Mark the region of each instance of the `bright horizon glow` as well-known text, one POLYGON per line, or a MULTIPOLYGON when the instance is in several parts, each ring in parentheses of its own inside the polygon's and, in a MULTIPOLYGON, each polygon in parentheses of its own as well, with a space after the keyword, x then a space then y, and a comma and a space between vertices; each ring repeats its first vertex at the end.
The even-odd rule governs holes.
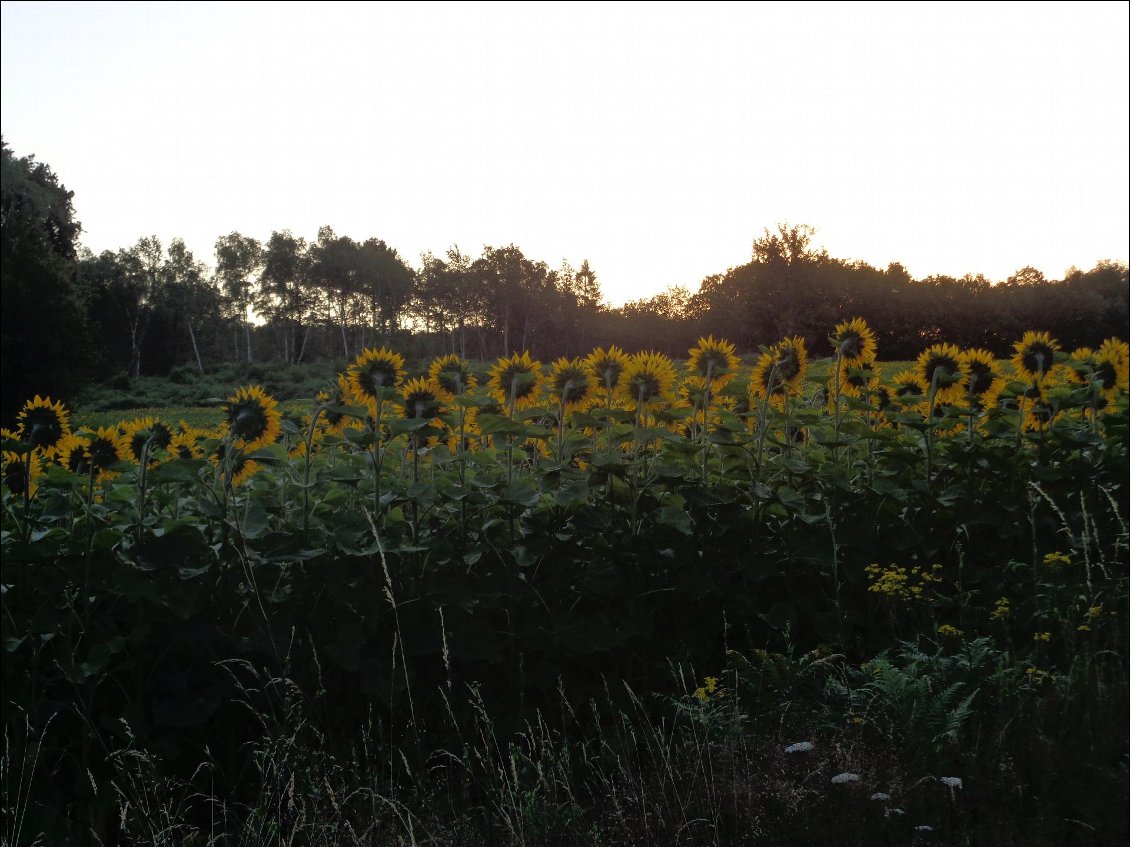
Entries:
POLYGON ((475 258, 485 244, 517 247, 553 268, 588 260, 613 306, 683 284, 693 292, 704 277, 750 261, 752 241, 781 222, 814 226, 814 244, 840 259, 902 264, 914 275, 980 273, 997 282, 1028 264, 1057 279, 1069 268, 1130 259, 1130 191, 1128 3, 708 4, 157 4, 4 2, 1 13, 0 129, 16 156, 36 154, 74 194, 83 243, 95 252, 128 247, 145 235, 183 239, 198 259, 213 264, 215 239, 234 230, 263 240, 282 228, 312 241, 323 224, 359 240, 380 237, 417 269, 424 250, 441 256, 453 244, 475 258))

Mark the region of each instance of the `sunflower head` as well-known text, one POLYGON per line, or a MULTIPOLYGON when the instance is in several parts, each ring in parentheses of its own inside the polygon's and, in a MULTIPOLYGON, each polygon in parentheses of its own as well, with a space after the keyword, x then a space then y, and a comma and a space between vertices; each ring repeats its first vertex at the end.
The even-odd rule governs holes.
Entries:
POLYGON ((766 349, 759 358, 752 376, 751 385, 753 396, 759 398, 781 398, 800 394, 807 370, 807 354, 803 337, 795 336, 783 340, 766 349))
POLYGON ((133 461, 140 463, 144 451, 147 457, 147 464, 151 467, 160 463, 159 451, 168 450, 173 434, 168 426, 153 417, 145 417, 126 423, 121 428, 133 461))
POLYGON ((618 384, 621 391, 628 395, 637 406, 651 407, 667 402, 676 377, 674 366, 669 358, 661 354, 653 352, 641 352, 632 356, 622 373, 618 384))
POLYGON ((478 424, 479 409, 473 407, 467 409, 462 421, 462 441, 460 441, 460 427, 453 427, 446 430, 447 437, 446 442, 448 449, 453 453, 460 451, 470 452, 479 450, 483 443, 483 436, 478 424))
POLYGON ((981 398, 992 384, 993 380, 997 378, 995 357, 988 351, 981 349, 970 349, 962 352, 959 357, 959 364, 967 379, 966 389, 969 397, 981 398))
POLYGON ((469 362, 454 354, 450 354, 434 359, 429 368, 428 377, 437 392, 445 402, 451 403, 458 397, 462 396, 474 390, 477 385, 477 380, 470 370, 469 362))
POLYGON ((879 378, 875 368, 875 359, 864 359, 853 365, 849 365, 846 360, 841 360, 839 366, 839 382, 840 390, 845 394, 859 398, 867 396, 879 383, 879 378))
POLYGON ((69 414, 61 402, 52 402, 50 398, 42 398, 36 394, 33 400, 28 401, 19 413, 17 421, 17 433, 19 437, 29 443, 32 448, 39 450, 47 457, 52 457, 57 453, 61 440, 71 433, 69 414))
POLYGON ((611 345, 606 352, 603 348, 594 349, 585 360, 585 365, 591 372, 599 386, 606 392, 611 392, 617 390, 619 383, 620 377, 629 362, 629 357, 619 348, 611 345))
POLYGON ((861 362, 875 359, 877 352, 876 340, 873 332, 865 320, 861 318, 856 318, 836 325, 833 335, 829 339, 833 346, 839 359, 851 365, 857 365, 861 362))
POLYGON ((869 396, 870 404, 876 411, 885 413, 894 410, 896 406, 895 393, 893 386, 878 383, 872 387, 869 396))
POLYGON ((1014 354, 1011 362, 1018 375, 1029 380, 1042 379, 1052 371, 1055 365, 1055 355, 1060 349, 1059 343, 1046 332, 1037 332, 1029 331, 1024 333, 1022 340, 1014 344, 1014 354))
POLYGON ((515 408, 519 409, 534 405, 538 402, 543 379, 540 364, 529 355, 527 350, 520 354, 516 353, 509 357, 500 358, 491 370, 488 385, 489 392, 504 409, 515 408))
POLYGON ((35 455, 26 456, 10 451, 2 451, 3 486, 10 494, 20 497, 26 496, 34 497, 38 489, 38 481, 42 473, 42 464, 40 458, 35 455))
POLYGON ((1037 391, 1033 392, 1035 396, 1028 397, 1023 407, 1022 430, 1029 432, 1047 432, 1056 421, 1063 417, 1064 412, 1048 395, 1046 388, 1042 385, 1037 391))
MULTIPOLYGON (((333 406, 351 406, 353 393, 348 374, 342 373, 337 375, 336 383, 331 389, 318 392, 317 403, 333 406)), ((326 409, 319 418, 319 428, 330 434, 341 435, 346 429, 359 424, 358 419, 342 413, 326 409)))
POLYGON ((440 417, 444 410, 437 390, 430 380, 417 377, 407 382, 402 388, 400 394, 400 401, 404 419, 434 421, 440 417))
POLYGON ((892 386, 896 398, 913 403, 918 402, 925 397, 929 389, 929 385, 917 371, 907 371, 896 374, 892 379, 892 386))
POLYGON ((239 487, 243 485, 263 468, 258 462, 247 458, 244 454, 236 456, 232 470, 231 484, 233 488, 239 487))
POLYGON ((697 375, 691 375, 680 384, 677 391, 677 399, 680 406, 700 410, 704 409, 709 401, 710 393, 710 387, 705 378, 697 375))
POLYGON ((697 345, 689 350, 689 358, 687 367, 691 374, 700 378, 713 389, 720 390, 736 376, 740 364, 732 344, 722 339, 715 340, 712 335, 706 338, 700 338, 697 345))
POLYGON ((117 475, 117 471, 110 469, 120 462, 130 461, 130 449, 126 439, 116 427, 101 427, 89 431, 89 435, 77 435, 66 442, 61 458, 64 465, 73 472, 83 474, 94 472, 98 481, 106 481, 117 475))
POLYGON ((1115 372, 1114 390, 1123 391, 1130 390, 1130 344, 1126 341, 1110 337, 1101 344, 1097 356, 1100 361, 1110 362, 1114 366, 1115 372))
POLYGON ((404 360, 401 355, 381 346, 380 349, 366 348, 354 361, 347 370, 351 393, 356 402, 370 406, 371 410, 374 415, 378 401, 395 395, 405 378, 404 360))
POLYGON ((915 370, 922 379, 934 392, 934 401, 940 404, 960 402, 964 391, 965 373, 962 369, 959 350, 954 344, 934 344, 919 355, 915 370))
POLYGON ((275 400, 267 394, 258 385, 239 388, 236 393, 229 397, 224 407, 228 429, 238 445, 246 451, 253 451, 258 448, 275 442, 281 434, 281 421, 282 415, 275 400))
POLYGON ((560 358, 552 364, 548 380, 549 390, 562 406, 567 409, 576 408, 595 393, 596 389, 595 381, 590 371, 580 359, 572 359, 560 358))
POLYGON ((179 432, 172 436, 168 448, 169 454, 177 458, 190 459, 197 459, 204 458, 204 449, 200 446, 196 432, 179 432))
POLYGON ((1127 352, 1128 343, 1109 338, 1100 347, 1098 353, 1088 348, 1081 348, 1071 353, 1071 362, 1067 372, 1068 378, 1073 382, 1094 386, 1101 395, 1110 402, 1116 399, 1118 393, 1127 389, 1128 376, 1130 376, 1130 356, 1127 352))

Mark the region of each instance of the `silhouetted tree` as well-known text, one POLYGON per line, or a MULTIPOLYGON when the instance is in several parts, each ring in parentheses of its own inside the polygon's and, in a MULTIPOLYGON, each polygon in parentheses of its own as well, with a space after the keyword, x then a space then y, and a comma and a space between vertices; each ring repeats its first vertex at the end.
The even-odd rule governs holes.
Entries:
POLYGON ((73 193, 66 189, 47 165, 34 160, 34 156, 17 158, 1 138, 2 170, 0 177, 0 298, 3 304, 0 331, 3 418, 9 422, 22 402, 37 393, 60 394, 71 390, 79 379, 88 374, 84 328, 84 308, 76 282, 75 267, 77 240, 81 227, 75 216, 72 203, 73 193))

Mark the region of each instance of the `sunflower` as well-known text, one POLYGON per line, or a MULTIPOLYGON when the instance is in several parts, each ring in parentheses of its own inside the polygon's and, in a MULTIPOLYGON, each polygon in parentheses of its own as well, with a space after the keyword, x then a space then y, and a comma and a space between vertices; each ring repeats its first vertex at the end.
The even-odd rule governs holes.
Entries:
POLYGON ((889 425, 889 417, 897 411, 895 388, 878 382, 871 390, 868 399, 873 411, 871 415, 871 421, 873 428, 882 428, 889 425))
POLYGON ((619 348, 611 345, 606 352, 603 348, 594 349, 584 361, 586 366, 595 378, 599 386, 607 393, 612 393, 618 390, 620 377, 629 362, 629 357, 619 348))
POLYGON ((247 482, 263 468, 258 462, 247 458, 245 455, 241 454, 236 457, 232 471, 231 484, 233 488, 239 487, 247 482))
POLYGON ((1045 432, 1064 415, 1064 411, 1051 395, 1050 390, 1060 384, 1054 373, 1047 377, 1033 381, 1024 393, 1022 430, 1029 432, 1045 432))
MULTIPOLYGON (((1104 341, 1100 346, 1097 356, 1100 362, 1110 362, 1114 367, 1114 373, 1113 386, 1109 389, 1124 392, 1130 390, 1130 345, 1126 341, 1114 338, 1110 338, 1104 341)), ((1104 385, 1104 391, 1108 389, 1104 385)))
POLYGON ((990 386, 982 396, 981 401, 985 409, 1015 410, 1019 407, 1016 395, 1009 388, 1010 380, 1002 377, 995 378, 990 386))
POLYGON ((674 408, 689 408, 693 410, 693 416, 686 422, 698 427, 704 426, 708 403, 710 416, 709 422, 716 426, 724 422, 723 413, 734 413, 738 398, 730 396, 711 396, 711 391, 704 378, 697 376, 690 376, 679 385, 674 402, 674 408))
POLYGON ((258 385, 238 389, 233 396, 229 397, 224 407, 228 428, 238 447, 249 452, 275 442, 281 434, 281 414, 275 400, 264 392, 258 385))
POLYGON ((168 448, 169 454, 177 458, 188 459, 197 459, 204 458, 204 451, 198 442, 197 434, 193 431, 179 432, 172 436, 168 448))
POLYGON ((1014 355, 1011 362, 1018 375, 1029 380, 1041 379, 1051 373, 1055 364, 1055 355, 1060 349, 1059 343, 1046 332, 1035 332, 1029 331, 1024 333, 1022 340, 1014 344, 1014 355))
POLYGON ((874 333, 863 318, 855 318, 849 321, 837 324, 830 340, 836 352, 837 357, 842 361, 854 366, 865 361, 873 361, 877 354, 877 346, 874 333))
POLYGON ((1089 348, 1080 348, 1071 353, 1071 362, 1067 370, 1067 376, 1069 380, 1076 383, 1094 386, 1107 401, 1114 401, 1120 390, 1126 390, 1128 376, 1130 376, 1130 357, 1126 349, 1128 345, 1115 339, 1109 339, 1101 345, 1097 353, 1089 348))
POLYGON ((389 397, 394 396, 405 379, 404 360, 401 355, 381 346, 380 349, 366 348, 347 369, 351 397, 357 403, 368 407, 372 417, 376 417, 378 404, 389 397))
POLYGON ((677 398, 680 406, 695 409, 698 420, 702 418, 700 414, 709 401, 710 387, 705 378, 697 375, 691 375, 680 384, 677 390, 677 398))
POLYGON ((618 384, 619 389, 631 398, 637 406, 650 407, 658 406, 670 400, 670 393, 676 378, 674 367, 670 359, 662 354, 651 352, 641 352, 632 356, 620 376, 618 384))
POLYGON ((711 390, 722 390, 737 374, 740 364, 732 344, 722 339, 715 340, 712 335, 706 338, 700 338, 697 345, 689 350, 689 358, 687 367, 691 374, 700 377, 711 390))
POLYGON ((119 427, 126 440, 130 455, 135 462, 140 463, 143 451, 147 456, 147 466, 152 467, 160 464, 161 458, 159 452, 167 449, 170 445, 173 434, 167 425, 152 417, 138 418, 119 427))
POLYGON ((528 351, 499 359, 491 370, 487 389, 504 409, 520 409, 535 405, 538 401, 543 380, 540 363, 531 358, 528 351))
POLYGON ((932 399, 933 403, 942 404, 960 402, 964 396, 965 374, 961 366, 959 349, 955 345, 942 343, 931 346, 921 353, 917 360, 916 371, 922 379, 934 392, 932 399))
POLYGON ((795 336, 783 340, 765 350, 760 357, 754 369, 751 381, 752 395, 757 398, 768 398, 778 404, 784 397, 795 396, 800 393, 807 370, 807 354, 803 337, 795 336))
POLYGON ((1065 372, 1068 380, 1073 383, 1086 385, 1090 384, 1094 371, 1096 360, 1095 351, 1089 347, 1080 347, 1070 353, 1068 365, 1065 372))
MULTIPOLYGON (((349 406, 352 402, 352 388, 347 374, 343 373, 337 375, 335 387, 330 390, 319 391, 316 397, 317 403, 335 406, 349 406)), ((319 418, 319 429, 324 429, 325 433, 333 435, 342 435, 346 429, 360 426, 360 422, 357 418, 334 411, 327 408, 319 418)))
POLYGON ((29 498, 34 497, 38 489, 38 481, 42 474, 42 463, 40 458, 34 455, 25 456, 13 451, 2 451, 3 485, 14 496, 22 497, 26 494, 29 498))
POLYGON ((564 410, 570 410, 577 407, 594 394, 597 388, 593 375, 585 366, 581 359, 567 359, 562 357, 552 364, 548 382, 549 391, 558 401, 564 410))
POLYGON ((995 357, 988 351, 981 349, 969 349, 959 354, 959 363, 967 378, 966 389, 968 398, 979 402, 997 377, 995 357))
MULTIPOLYGON (((866 397, 879 383, 879 375, 875 372, 875 359, 864 359, 855 364, 850 366, 846 360, 841 360, 839 364, 839 387, 842 393, 853 397, 860 398, 866 397)), ((834 385, 830 382, 829 389, 834 391, 834 385)))
POLYGON ((406 383, 401 389, 400 398, 404 418, 410 420, 426 420, 439 426, 438 418, 443 414, 444 410, 439 393, 431 381, 418 377, 406 383))
POLYGON ((618 390, 609 396, 602 390, 591 395, 579 405, 576 411, 593 418, 598 422, 598 426, 587 426, 583 428, 584 434, 589 437, 595 437, 601 432, 607 432, 619 418, 616 413, 625 412, 630 416, 633 411, 630 399, 618 390))
POLYGON ((27 441, 33 449, 41 450, 46 457, 52 457, 57 453, 60 442, 71 433, 69 414, 61 402, 52 402, 50 398, 42 398, 37 394, 33 400, 28 401, 18 415, 17 424, 17 433, 20 438, 27 441))
POLYGON ((890 380, 896 396, 900 402, 915 404, 924 399, 929 389, 929 384, 915 371, 907 370, 897 374, 890 380))
POLYGON ((470 370, 470 363, 455 354, 450 354, 434 359, 428 370, 428 377, 437 393, 444 402, 451 403, 456 399, 474 390, 477 386, 477 380, 470 370))
POLYGON ((61 446, 59 457, 61 464, 73 473, 84 475, 94 471, 97 481, 107 481, 118 475, 111 468, 119 462, 129 461, 130 449, 125 437, 114 427, 104 427, 91 430, 89 435, 83 434, 73 434, 64 440, 61 446))
POLYGON ((916 371, 909 370, 898 373, 890 379, 894 402, 903 409, 909 411, 916 411, 923 415, 927 414, 926 401, 926 396, 929 390, 929 386, 916 371))
MULTIPOLYGON (((305 456, 307 452, 307 437, 310 433, 311 419, 309 415, 303 415, 298 423, 299 434, 288 449, 288 457, 297 458, 305 456)), ((324 436, 324 428, 314 428, 311 438, 311 447, 320 444, 324 436)))
POLYGON ((460 427, 449 427, 446 431, 446 445, 451 452, 455 453, 461 450, 466 452, 477 451, 483 446, 484 437, 479 428, 477 419, 479 410, 475 408, 467 408, 462 423, 462 442, 460 442, 460 427))

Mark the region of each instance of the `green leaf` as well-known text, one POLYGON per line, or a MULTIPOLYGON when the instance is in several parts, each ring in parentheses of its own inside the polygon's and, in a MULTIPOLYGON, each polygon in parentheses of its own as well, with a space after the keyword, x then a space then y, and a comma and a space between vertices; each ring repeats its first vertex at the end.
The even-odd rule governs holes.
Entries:
POLYGON ((148 479, 154 484, 175 483, 192 483, 200 480, 200 470, 210 463, 203 459, 176 458, 161 464, 149 471, 148 479))
POLYGON ((693 521, 689 513, 678 506, 665 506, 659 510, 659 514, 658 519, 661 524, 671 527, 684 534, 689 535, 693 534, 693 521))
POLYGON ((210 561, 211 556, 204 539, 198 528, 190 524, 179 524, 159 535, 149 535, 133 548, 132 553, 138 569, 147 572, 175 569, 200 567, 204 562, 210 561))
POLYGON ((516 480, 505 487, 502 497, 502 502, 515 504, 526 508, 530 508, 536 505, 540 498, 540 492, 529 482, 525 480, 516 480))
POLYGON ((248 539, 257 539, 266 533, 269 525, 269 516, 265 507, 260 500, 256 499, 249 502, 240 519, 239 528, 244 537, 248 539))

